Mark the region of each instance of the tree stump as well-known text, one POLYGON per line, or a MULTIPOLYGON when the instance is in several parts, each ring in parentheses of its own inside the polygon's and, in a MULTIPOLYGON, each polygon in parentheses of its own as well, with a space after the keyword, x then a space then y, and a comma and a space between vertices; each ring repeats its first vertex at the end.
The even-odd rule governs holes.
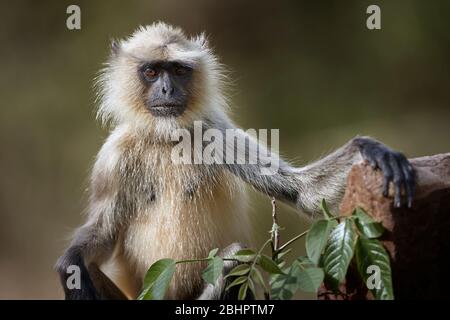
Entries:
MULTIPOLYGON (((450 153, 432 156, 410 159, 417 176, 417 188, 412 209, 393 207, 393 190, 392 186, 387 198, 382 196, 383 177, 379 170, 374 170, 366 163, 353 166, 349 174, 346 191, 340 207, 341 215, 348 215, 357 207, 361 207, 376 220, 382 223, 386 231, 381 239, 391 258, 392 275, 395 299, 450 299, 450 153)), ((350 268, 350 275, 342 286, 341 291, 348 293, 352 292, 353 298, 373 299, 371 295, 365 287, 353 286, 353 276, 350 268)), ((322 299, 332 299, 331 295, 324 294, 323 289, 318 295, 322 299)))

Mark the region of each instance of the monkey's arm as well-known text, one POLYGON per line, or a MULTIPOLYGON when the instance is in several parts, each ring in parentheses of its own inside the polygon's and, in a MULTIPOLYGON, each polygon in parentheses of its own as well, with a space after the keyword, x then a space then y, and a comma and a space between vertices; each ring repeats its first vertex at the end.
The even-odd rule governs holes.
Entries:
POLYGON ((415 175, 412 166, 403 154, 396 152, 379 142, 369 137, 356 137, 339 149, 322 159, 302 168, 296 169, 292 169, 297 182, 300 184, 297 202, 297 207, 300 207, 306 211, 317 208, 323 198, 332 204, 336 209, 341 201, 345 190, 348 173, 354 164, 364 161, 368 161, 374 169, 380 169, 384 176, 383 196, 387 196, 390 182, 393 182, 395 194, 394 205, 399 208, 402 204, 401 193, 401 189, 404 188, 406 197, 407 206, 411 207, 414 194, 415 184, 415 175))
POLYGON ((351 167, 356 163, 366 160, 375 168, 381 169, 384 175, 384 189, 383 194, 387 196, 389 184, 392 180, 395 188, 395 206, 401 206, 401 188, 404 188, 407 199, 408 206, 411 206, 414 193, 415 179, 413 168, 403 154, 394 151, 377 141, 368 137, 357 137, 351 140, 339 149, 322 159, 302 168, 294 168, 274 154, 270 154, 266 148, 252 138, 246 136, 248 142, 245 149, 246 156, 253 150, 259 150, 256 164, 226 164, 228 169, 258 190, 283 201, 288 202, 304 212, 312 214, 319 211, 320 200, 325 199, 333 208, 337 208, 341 200, 345 190, 347 176, 351 167), (271 174, 262 174, 262 169, 266 167, 260 156, 269 153, 273 160, 278 159, 278 169, 271 174))
POLYGON ((116 230, 118 224, 114 221, 117 192, 117 185, 113 183, 115 174, 115 166, 112 160, 114 153, 108 150, 108 142, 102 149, 99 154, 93 170, 90 189, 90 199, 88 209, 88 219, 86 223, 76 231, 68 248, 58 260, 56 266, 57 271, 60 275, 61 283, 64 289, 66 299, 72 300, 101 299, 107 298, 102 292, 98 292, 95 287, 88 270, 95 270, 90 264, 99 265, 110 257, 114 249, 118 230, 116 230), (67 272, 69 266, 75 266, 79 268, 80 272, 80 288, 73 288, 69 283, 73 277, 67 272))
POLYGON ((113 239, 104 234, 100 225, 96 222, 90 222, 77 230, 69 247, 57 261, 56 268, 60 276, 61 283, 64 289, 66 300, 93 300, 105 298, 96 290, 90 275, 88 269, 91 263, 97 264, 106 259, 113 250, 113 239), (68 272, 70 266, 75 266, 79 268, 79 274, 76 272, 72 274, 68 272), (80 276, 78 288, 75 284, 78 282, 72 277, 80 276))

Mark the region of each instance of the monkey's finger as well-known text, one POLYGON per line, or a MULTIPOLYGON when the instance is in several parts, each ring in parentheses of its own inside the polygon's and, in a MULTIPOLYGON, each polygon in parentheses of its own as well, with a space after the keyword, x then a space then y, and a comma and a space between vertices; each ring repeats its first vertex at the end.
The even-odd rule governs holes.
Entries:
POLYGON ((387 154, 381 158, 378 162, 378 166, 381 168, 383 175, 384 179, 383 180, 383 197, 387 197, 389 193, 389 185, 393 178, 393 173, 390 165, 388 160, 388 156, 387 154))
POLYGON ((416 173, 411 164, 408 164, 409 166, 408 170, 410 171, 413 178, 408 181, 407 180, 408 187, 409 185, 409 190, 407 194, 408 198, 408 207, 411 208, 413 203, 413 199, 415 195, 416 190, 416 186, 417 182, 416 173))
POLYGON ((401 167, 405 178, 405 188, 407 200, 407 204, 408 208, 412 207, 413 200, 415 193, 416 179, 414 170, 412 166, 403 154, 400 154, 398 158, 401 167))
POLYGON ((363 159, 368 162, 370 166, 374 169, 378 168, 379 167, 377 158, 378 159, 381 158, 380 150, 379 150, 375 148, 364 148, 361 152, 363 159))
POLYGON ((415 187, 416 189, 415 181, 411 180, 406 180, 405 186, 406 185, 407 203, 408 208, 412 208, 413 200, 415 193, 415 187))
POLYGON ((371 168, 375 170, 378 166, 376 160, 374 158, 370 158, 369 160, 368 158, 369 165, 370 163, 371 168))
POLYGON ((402 170, 399 164, 399 162, 396 154, 391 154, 389 158, 390 158, 390 164, 392 168, 393 174, 393 180, 395 192, 394 201, 394 207, 398 208, 401 207, 402 202, 401 199, 401 190, 402 186, 405 182, 405 178, 402 170))

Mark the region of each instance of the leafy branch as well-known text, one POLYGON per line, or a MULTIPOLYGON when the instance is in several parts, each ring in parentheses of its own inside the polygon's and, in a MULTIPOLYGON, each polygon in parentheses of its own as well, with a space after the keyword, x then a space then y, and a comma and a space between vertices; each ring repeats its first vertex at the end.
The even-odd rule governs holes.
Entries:
POLYGON ((340 295, 339 286, 345 280, 350 263, 354 260, 361 279, 366 285, 376 299, 394 299, 389 256, 378 238, 383 234, 384 229, 381 224, 375 221, 360 208, 355 209, 350 216, 334 216, 323 199, 321 203, 323 218, 314 222, 310 228, 280 245, 280 227, 277 216, 275 199, 272 199, 272 225, 270 236, 258 250, 242 249, 229 258, 218 257, 218 248, 211 250, 206 258, 178 260, 162 259, 155 262, 149 269, 145 277, 142 291, 138 299, 163 299, 175 272, 177 264, 207 262, 207 266, 202 273, 202 279, 214 285, 223 273, 224 261, 240 262, 224 277, 229 283, 225 290, 239 285, 238 298, 245 299, 250 291, 254 297, 259 297, 257 288, 261 288, 266 299, 291 299, 297 291, 316 293, 322 284, 335 295, 340 295), (290 246, 306 235, 306 256, 300 256, 288 264, 285 258, 291 251, 290 246), (270 243, 272 253, 270 257, 262 253, 270 243), (371 270, 377 270, 378 274, 369 274, 371 270), (268 282, 264 279, 267 274, 268 282))

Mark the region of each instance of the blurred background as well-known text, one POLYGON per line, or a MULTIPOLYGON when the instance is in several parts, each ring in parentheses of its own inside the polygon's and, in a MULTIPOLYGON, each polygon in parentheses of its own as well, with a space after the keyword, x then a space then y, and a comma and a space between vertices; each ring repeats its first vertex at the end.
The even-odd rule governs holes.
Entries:
MULTIPOLYGON (((0 1, 0 171, 0 299, 61 299, 62 294, 53 265, 65 246, 71 231, 83 221, 81 213, 86 203, 85 189, 89 171, 95 155, 108 133, 95 120, 92 80, 109 53, 110 39, 128 36, 139 25, 161 20, 180 26, 190 34, 206 31, 221 61, 229 67, 234 84, 231 91, 234 120, 244 128, 279 128, 281 154, 299 165, 314 160, 340 146, 357 134, 368 134, 413 157, 450 151, 450 2, 445 0, 428 3, 420 0, 398 1, 255 1, 161 0, 133 1, 0 1), (371 31, 366 28, 366 7, 374 3, 381 7, 382 30, 371 31), (66 9, 71 3, 81 6, 81 30, 66 29, 66 9)), ((269 235, 271 206, 269 199, 254 192, 252 206, 260 241, 269 235)), ((282 241, 306 229, 309 222, 283 207, 279 211, 280 224, 286 228, 281 235, 282 241)), ((302 252, 303 244, 299 243, 296 254, 302 252)))

